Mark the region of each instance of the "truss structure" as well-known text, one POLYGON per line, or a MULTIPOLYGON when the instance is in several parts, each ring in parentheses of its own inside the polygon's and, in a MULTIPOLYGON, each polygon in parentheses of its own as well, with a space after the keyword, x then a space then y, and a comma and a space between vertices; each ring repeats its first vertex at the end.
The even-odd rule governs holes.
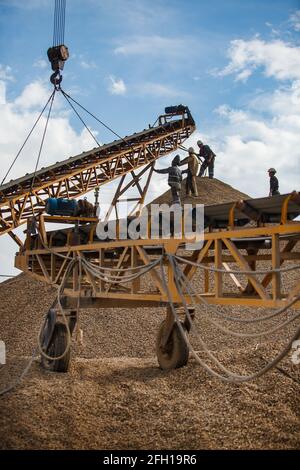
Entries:
MULTIPOLYGON (((20 240, 12 233, 13 229, 26 222, 28 218, 38 215, 44 211, 45 201, 50 197, 57 197, 75 198, 86 193, 95 188, 121 177, 123 183, 125 175, 129 173, 135 178, 135 171, 154 162, 159 158, 176 150, 191 134, 195 129, 195 123, 188 109, 182 106, 183 110, 175 114, 163 115, 158 118, 158 125, 124 138, 102 146, 42 169, 33 174, 29 174, 23 177, 0 186, 0 234, 9 233, 20 246, 20 240)), ((139 201, 143 201, 142 193, 139 201)))
MULTIPOLYGON (((33 242, 29 228, 25 245, 16 256, 16 267, 27 273, 36 279, 57 286, 61 284, 68 261, 61 254, 70 258, 79 256, 93 263, 96 267, 117 269, 117 273, 121 276, 124 268, 134 269, 139 266, 144 266, 163 254, 181 255, 180 266, 189 280, 193 283, 197 270, 202 269, 202 286, 196 285, 197 293, 209 303, 223 305, 246 305, 254 307, 281 307, 287 301, 300 293, 299 275, 295 274, 294 286, 286 291, 284 273, 279 272, 258 276, 256 272, 260 269, 259 262, 264 262, 263 269, 267 271, 281 268, 291 261, 299 265, 300 251, 296 249, 300 241, 300 222, 289 220, 288 202, 290 195, 279 197, 277 215, 278 223, 270 224, 249 225, 241 227, 233 225, 235 220, 231 215, 236 203, 225 206, 228 211, 228 227, 222 230, 209 227, 204 234, 204 243, 202 247, 193 251, 187 251, 184 245, 192 240, 184 238, 156 239, 120 240, 96 241, 95 226, 91 226, 88 243, 81 244, 79 239, 74 246, 71 229, 63 246, 56 246, 53 242, 53 232, 46 232, 45 223, 58 221, 59 217, 53 218, 41 215, 37 226, 39 235, 33 242), (190 261, 206 266, 227 271, 236 270, 237 273, 214 272, 191 265, 190 261), (250 271, 239 276, 238 271, 250 271), (280 223, 286 215, 286 223, 280 223)), ((98 305, 112 307, 167 305, 168 299, 161 280, 159 269, 154 267, 148 274, 152 279, 151 284, 142 277, 127 283, 114 284, 99 279, 84 270, 80 292, 78 288, 78 272, 75 266, 72 277, 66 288, 66 295, 70 302, 80 296, 80 301, 85 307, 98 305)), ((172 267, 166 255, 162 260, 168 275, 168 283, 174 303, 180 302, 180 297, 175 285, 172 267)), ((62 218, 61 222, 74 224, 74 219, 62 218)), ((191 298, 187 295, 186 302, 191 305, 191 298)), ((291 211, 295 213, 295 207, 291 205, 291 211)), ((300 300, 294 306, 300 308, 300 300)), ((216 206, 212 206, 218 215, 216 206)), ((266 206, 269 198, 265 198, 266 206)), ((251 202, 255 207, 255 199, 251 202)), ((274 200, 268 204, 275 204, 274 200)))

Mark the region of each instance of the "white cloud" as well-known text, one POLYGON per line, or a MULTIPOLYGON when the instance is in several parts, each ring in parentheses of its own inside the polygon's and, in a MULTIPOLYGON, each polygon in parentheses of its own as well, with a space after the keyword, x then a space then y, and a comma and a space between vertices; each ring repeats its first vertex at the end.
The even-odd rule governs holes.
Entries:
MULTIPOLYGON (((35 121, 42 107, 50 94, 48 87, 39 82, 35 82, 25 87, 21 94, 14 100, 6 100, 6 83, 0 79, 0 158, 1 162, 0 177, 1 181, 35 121)), ((40 168, 49 165, 95 147, 95 143, 86 129, 76 132, 72 127, 69 120, 69 115, 62 106, 58 96, 54 100, 53 113, 49 123, 43 151, 41 155, 40 168)), ((47 118, 44 114, 20 155, 6 181, 22 176, 34 170, 42 133, 47 118)), ((17 247, 8 235, 0 236, 1 246, 1 260, 2 272, 9 273, 17 272, 13 269, 14 255, 17 247)), ((24 238, 24 227, 20 227, 16 232, 20 238, 24 238)), ((93 130, 94 135, 98 134, 93 130)))
POLYGON ((239 81, 246 82, 249 77, 252 73, 252 70, 248 68, 245 68, 245 69, 238 73, 235 79, 235 81, 239 81))
MULTIPOLYGON (((47 87, 40 82, 34 82, 26 86, 20 95, 14 101, 8 101, 5 97, 5 92, 6 86, 5 82, 0 81, 0 118, 1 122, 0 133, 0 154, 1 158, 0 181, 1 181, 12 160, 38 116, 40 111, 49 97, 50 93, 47 87)), ((79 134, 73 129, 70 123, 69 118, 70 113, 64 109, 58 95, 54 102, 52 116, 49 123, 45 143, 45 149, 42 154, 41 161, 41 166, 45 166, 78 154, 83 151, 95 147, 95 143, 85 128, 79 134)), ((16 163, 10 176, 9 179, 19 177, 33 170, 35 165, 37 154, 41 139, 41 132, 45 125, 46 115, 45 112, 16 163)))
POLYGON ((291 83, 293 84, 287 86, 283 86, 277 89, 271 93, 260 93, 257 97, 252 99, 249 105, 252 110, 271 113, 271 115, 285 116, 298 115, 300 108, 300 81, 295 81, 291 83))
POLYGON ((12 70, 10 66, 3 66, 1 63, 0 65, 0 80, 13 81, 14 79, 14 78, 12 74, 12 70))
POLYGON ((277 167, 281 193, 289 192, 295 189, 299 190, 300 162, 300 47, 279 40, 267 42, 257 37, 249 41, 239 40, 232 41, 228 53, 230 60, 229 64, 222 70, 216 73, 220 76, 234 74, 236 80, 246 81, 256 68, 261 67, 265 76, 274 78, 284 83, 272 92, 260 92, 250 100, 246 109, 234 109, 224 103, 215 110, 220 117, 219 128, 215 129, 215 141, 218 157, 216 164, 216 169, 225 180, 253 196, 261 196, 268 193, 268 180, 266 176, 266 169, 271 166, 277 167), (225 135, 223 139, 216 139, 216 135, 225 135), (288 80, 288 84, 283 82, 288 80))
POLYGON ((172 86, 159 83, 150 82, 146 82, 136 86, 136 90, 138 94, 143 95, 148 95, 152 96, 170 98, 181 97, 185 98, 189 95, 186 92, 178 90, 172 86))
POLYGON ((35 81, 26 86, 22 92, 20 96, 18 96, 14 103, 15 106, 25 109, 29 109, 39 107, 43 107, 50 95, 49 91, 45 88, 42 82, 35 81))
POLYGON ((216 75, 221 77, 232 74, 236 74, 236 80, 246 81, 249 76, 259 67, 263 68, 265 76, 275 78, 279 80, 291 80, 300 79, 300 47, 294 46, 281 40, 275 40, 267 42, 257 38, 247 41, 240 39, 232 40, 228 53, 230 62, 223 70, 212 72, 216 75))
POLYGON ((91 61, 92 62, 88 62, 85 60, 81 60, 80 62, 80 66, 85 69, 94 69, 98 67, 96 65, 95 62, 91 61))
POLYGON ((295 31, 300 31, 300 10, 297 10, 290 16, 289 21, 290 22, 292 26, 295 31))
POLYGON ((270 94, 263 94, 258 98, 253 99, 247 110, 233 109, 227 105, 219 106, 216 111, 221 121, 218 128, 213 129, 210 137, 214 143, 217 155, 216 164, 216 176, 238 188, 252 196, 263 196, 268 194, 268 179, 266 173, 267 167, 277 167, 280 184, 280 192, 285 193, 290 192, 294 189, 299 190, 300 162, 300 106, 296 106, 295 100, 300 98, 300 83, 296 82, 284 90, 277 90, 270 94), (266 111, 270 117, 266 117, 266 111))
MULTIPOLYGON (((139 31, 143 32, 156 30, 161 31, 166 25, 166 17, 170 25, 171 24, 175 24, 181 20, 180 14, 177 10, 176 6, 171 1, 169 5, 167 2, 158 0, 155 2, 155 6, 148 0, 111 0, 102 2, 102 10, 104 9, 121 23, 124 23, 124 18, 126 18, 126 25, 129 30, 137 32, 139 31)), ((100 0, 92 0, 96 3, 100 0)))
POLYGON ((44 8, 44 7, 48 7, 49 9, 49 0, 25 0, 27 1, 21 0, 1 0, 1 4, 6 6, 18 8, 23 9, 28 9, 28 10, 44 8))
MULTIPOLYGON (((115 54, 118 54, 126 56, 141 55, 149 57, 157 56, 174 57, 180 56, 184 57, 190 53, 192 47, 195 46, 195 41, 190 38, 172 38, 155 35, 150 36, 138 36, 128 39, 125 43, 120 45, 114 49, 115 54)), ((197 46, 199 49, 199 44, 197 46)))
POLYGON ((123 95, 126 93, 127 89, 127 88, 124 82, 120 77, 120 79, 116 79, 113 75, 109 76, 109 85, 108 89, 111 94, 116 95, 123 95))
POLYGON ((6 86, 5 82, 0 80, 0 105, 4 105, 6 102, 6 86))
POLYGON ((239 39, 232 41, 228 52, 229 64, 222 70, 214 73, 220 76, 233 74, 235 81, 245 81, 254 71, 260 67, 265 76, 274 78, 282 83, 271 92, 265 92, 261 90, 254 95, 242 109, 236 109, 226 104, 219 105, 214 111, 219 117, 215 128, 211 130, 208 140, 214 145, 217 154, 216 165, 216 176, 247 193, 252 196, 262 196, 268 194, 268 179, 266 173, 267 167, 277 167, 281 193, 288 193, 294 189, 299 190, 300 172, 300 47, 280 40, 266 42, 257 37, 248 41, 239 39))
POLYGON ((48 68, 49 65, 47 61, 43 59, 37 59, 33 64, 33 66, 37 68, 44 69, 48 68))

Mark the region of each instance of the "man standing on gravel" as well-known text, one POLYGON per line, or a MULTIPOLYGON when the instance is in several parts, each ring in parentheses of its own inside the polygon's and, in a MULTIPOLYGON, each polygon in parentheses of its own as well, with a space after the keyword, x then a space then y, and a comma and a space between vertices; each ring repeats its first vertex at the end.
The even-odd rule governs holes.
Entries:
POLYGON ((275 176, 276 172, 275 168, 270 168, 268 171, 268 172, 270 179, 270 186, 269 197, 270 197, 281 194, 279 192, 279 183, 277 177, 275 176))
POLYGON ((186 172, 186 170, 183 172, 179 169, 180 161, 180 156, 176 155, 173 160, 172 162, 172 166, 164 169, 158 170, 154 168, 154 171, 157 173, 164 174, 168 174, 168 183, 171 189, 172 199, 172 204, 181 204, 180 195, 181 186, 182 180, 182 173, 186 172))
POLYGON ((202 141, 198 139, 197 144, 199 148, 199 157, 201 157, 204 159, 201 166, 199 175, 200 177, 204 174, 207 167, 208 167, 209 174, 209 178, 212 179, 214 176, 214 168, 215 154, 208 145, 204 145, 202 141))
POLYGON ((186 186, 186 192, 187 196, 191 196, 192 195, 196 197, 198 197, 198 192, 196 180, 196 177, 198 173, 199 169, 199 160, 197 155, 195 152, 193 147, 188 148, 188 156, 178 164, 181 165, 188 164, 188 168, 185 172, 187 171, 186 186))

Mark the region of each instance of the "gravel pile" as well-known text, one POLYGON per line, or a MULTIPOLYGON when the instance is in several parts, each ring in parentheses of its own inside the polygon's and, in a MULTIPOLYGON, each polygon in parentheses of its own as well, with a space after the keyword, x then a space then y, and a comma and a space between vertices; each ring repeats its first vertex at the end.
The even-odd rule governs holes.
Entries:
MULTIPOLYGON (((83 345, 73 343, 71 368, 68 374, 51 373, 42 369, 37 359, 20 387, 0 398, 0 449, 204 449, 277 449, 300 448, 299 391, 299 366, 292 365, 290 355, 274 370, 252 383, 239 385, 226 384, 210 377, 192 358, 187 367, 169 372, 158 370, 155 354, 155 339, 157 330, 166 310, 161 308, 135 309, 99 309, 81 310, 80 325, 84 332, 83 345)), ((36 338, 43 317, 55 298, 55 289, 23 275, 0 284, 0 338, 6 342, 9 363, 0 370, 0 389, 17 377, 24 368, 36 344, 36 338)), ((275 355, 295 328, 295 324, 283 332, 261 340, 230 339, 210 325, 203 308, 198 310, 196 323, 208 343, 209 347, 226 366, 241 373, 250 373, 264 366, 267 360, 275 355)), ((231 190, 231 200, 236 200, 238 191, 214 179, 214 185, 224 190, 218 202, 226 202, 231 190)), ((252 315, 261 313, 250 309, 217 307, 221 311, 237 315, 252 315)), ((286 289, 295 281, 295 274, 286 274, 286 289)), ((194 346, 205 359, 196 340, 192 337, 194 346)), ((195 285, 203 281, 199 272, 195 285)), ((204 183, 212 184, 210 180, 203 178, 204 183)))
MULTIPOLYGON (((210 180, 208 177, 196 177, 196 180, 198 192, 198 197, 187 197, 185 189, 186 182, 184 178, 182 183, 181 196, 181 200, 186 203, 201 204, 205 204, 210 205, 235 201, 242 199, 249 199, 250 197, 246 194, 241 192, 229 185, 215 178, 210 180)), ((153 203, 158 204, 166 203, 171 204, 172 198, 170 189, 151 202, 153 203)))

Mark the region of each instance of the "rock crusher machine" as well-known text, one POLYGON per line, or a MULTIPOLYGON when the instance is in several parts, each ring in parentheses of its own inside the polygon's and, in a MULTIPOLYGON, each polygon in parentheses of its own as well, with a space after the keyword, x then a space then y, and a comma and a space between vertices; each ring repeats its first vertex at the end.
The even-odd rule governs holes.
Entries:
POLYGON ((70 336, 75 328, 79 308, 125 308, 166 306, 166 316, 158 332, 156 348, 159 365, 164 369, 176 368, 187 364, 189 353, 187 337, 193 320, 195 305, 202 302, 215 305, 283 308, 287 305, 299 310, 300 283, 296 275, 293 289, 286 292, 282 275, 283 266, 299 263, 300 252, 295 249, 300 239, 300 222, 295 220, 300 214, 300 196, 298 192, 269 198, 252 199, 204 207, 204 241, 202 247, 191 245, 197 241, 182 233, 180 239, 171 232, 169 237, 129 239, 119 237, 118 205, 126 192, 135 188, 139 196, 128 199, 136 205, 128 217, 129 222, 139 216, 142 210, 156 160, 177 150, 195 129, 195 123, 188 108, 181 105, 165 109, 166 113, 158 118, 157 125, 133 135, 96 148, 0 186, 0 232, 10 234, 20 247, 14 262, 16 267, 33 278, 58 288, 57 302, 49 309, 41 334, 42 363, 48 370, 67 371, 70 359, 70 336), (50 199, 65 198, 70 201, 94 189, 98 198, 97 188, 118 179, 118 183, 107 219, 115 209, 117 226, 115 239, 99 240, 96 233, 98 220, 93 213, 76 212, 73 204, 68 215, 45 215, 45 206, 50 199), (13 232, 14 228, 27 222, 26 237, 24 244, 13 232), (192 286, 197 269, 203 270, 203 286, 192 286), (259 281, 257 263, 263 261, 269 270, 259 281), (69 224, 70 228, 47 230, 50 223, 69 224), (223 279, 227 273, 231 282, 230 291, 223 279), (247 282, 242 284, 238 277, 240 271, 247 282), (151 283, 145 282, 146 276, 151 276, 151 283))

